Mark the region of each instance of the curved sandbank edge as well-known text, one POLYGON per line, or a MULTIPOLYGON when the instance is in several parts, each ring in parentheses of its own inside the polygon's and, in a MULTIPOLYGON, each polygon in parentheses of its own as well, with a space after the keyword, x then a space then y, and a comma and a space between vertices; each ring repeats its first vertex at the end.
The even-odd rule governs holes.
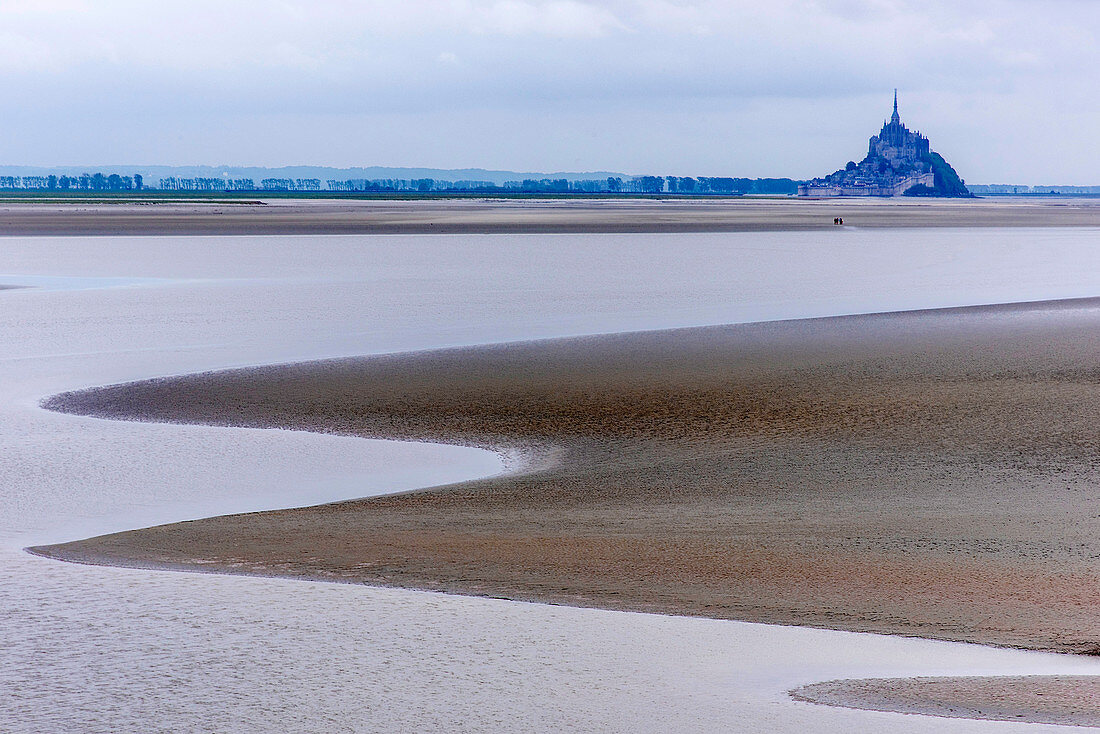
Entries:
POLYGON ((810 684, 789 691, 788 695, 796 701, 858 710, 949 718, 1100 728, 1100 675, 1028 675, 1024 676, 951 676, 896 678, 842 679, 810 684))

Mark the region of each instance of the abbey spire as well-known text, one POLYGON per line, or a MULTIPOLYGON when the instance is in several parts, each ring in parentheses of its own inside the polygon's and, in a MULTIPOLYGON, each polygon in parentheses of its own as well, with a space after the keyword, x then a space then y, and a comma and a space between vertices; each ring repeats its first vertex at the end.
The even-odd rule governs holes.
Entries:
POLYGON ((891 123, 897 125, 895 124, 900 124, 900 117, 898 111, 897 90, 895 87, 894 93, 893 112, 891 118, 891 123))

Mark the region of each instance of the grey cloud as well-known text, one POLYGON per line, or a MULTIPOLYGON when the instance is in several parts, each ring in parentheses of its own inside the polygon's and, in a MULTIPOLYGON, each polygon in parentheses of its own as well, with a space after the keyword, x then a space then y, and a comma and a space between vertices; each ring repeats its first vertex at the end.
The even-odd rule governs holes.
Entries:
MULTIPOLYGON (((1086 130, 1100 124, 1100 102, 1075 90, 1097 88, 1099 9, 1095 3, 1067 0, 1039 3, 1005 0, 968 3, 850 0, 843 2, 674 2, 670 0, 515 0, 260 2, 163 4, 42 0, 38 3, 0 7, 0 81, 8 91, 7 140, 0 140, 0 155, 11 162, 60 164, 59 154, 90 160, 105 153, 88 132, 72 135, 72 125, 128 130, 109 149, 121 159, 209 161, 235 143, 224 138, 246 128, 237 144, 241 154, 303 158, 318 153, 302 139, 309 126, 353 130, 379 143, 330 138, 329 157, 387 155, 376 162, 559 169, 581 167, 660 171, 707 162, 710 173, 816 175, 826 155, 813 146, 845 138, 860 146, 884 112, 874 105, 899 85, 910 123, 935 134, 933 145, 957 151, 980 179, 1020 175, 1020 138, 1042 135, 1051 116, 1063 114, 1079 122, 1029 161, 1034 179, 1080 181, 1096 166, 1086 130), (473 128, 498 123, 507 130, 538 129, 539 136, 514 144, 473 128), (612 146, 577 129, 586 124, 631 130, 612 146), (696 140, 698 115, 728 136, 729 144, 715 147, 712 134, 696 140), (429 149, 450 160, 392 160, 393 155, 418 156, 429 149), (505 151, 524 160, 500 160, 505 151), (1002 165, 1009 150, 1017 161, 1002 165)), ((243 161, 277 166, 288 160, 269 157, 243 161)))

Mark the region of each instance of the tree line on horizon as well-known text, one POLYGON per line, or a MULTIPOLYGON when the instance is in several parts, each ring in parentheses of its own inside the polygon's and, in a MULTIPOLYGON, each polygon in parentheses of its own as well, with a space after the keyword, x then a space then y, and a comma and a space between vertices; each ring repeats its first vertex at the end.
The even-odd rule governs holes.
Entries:
MULTIPOLYGON (((497 184, 489 181, 469 180, 452 181, 428 178, 414 179, 353 179, 337 180, 274 178, 262 178, 258 186, 253 178, 169 177, 159 179, 157 186, 146 185, 142 174, 123 175, 98 172, 75 175, 21 176, 0 176, 0 190, 112 191, 281 192, 413 193, 531 193, 564 194, 625 193, 701 195, 794 194, 800 181, 787 178, 686 177, 666 176, 611 177, 604 179, 528 179, 497 184)), ((972 192, 979 195, 1014 194, 1060 194, 1099 195, 1100 186, 1089 186, 996 184, 992 185, 969 185, 972 192)))
POLYGON ((590 194, 596 193, 691 194, 795 194, 800 182, 785 178, 750 179, 746 178, 714 177, 639 176, 630 178, 610 177, 603 179, 527 179, 499 184, 486 181, 451 181, 426 178, 418 179, 326 180, 327 191, 390 193, 414 192, 423 193, 452 192, 497 193, 590 194))
POLYGON ((143 175, 105 174, 98 172, 69 176, 0 176, 0 189, 12 190, 163 191, 230 192, 319 192, 323 191, 357 193, 495 193, 576 194, 623 193, 656 194, 666 193, 695 195, 794 194, 800 182, 787 178, 684 177, 664 176, 609 177, 604 179, 527 179, 499 184, 490 181, 468 180, 453 181, 429 178, 411 179, 331 179, 323 182, 319 179, 264 178, 257 184, 252 178, 178 177, 160 178, 156 187, 146 185, 143 175))
POLYGON ((116 190, 141 190, 145 187, 142 174, 124 175, 99 173, 85 173, 75 176, 62 175, 34 176, 0 176, 0 189, 82 190, 95 190, 99 191, 116 190))

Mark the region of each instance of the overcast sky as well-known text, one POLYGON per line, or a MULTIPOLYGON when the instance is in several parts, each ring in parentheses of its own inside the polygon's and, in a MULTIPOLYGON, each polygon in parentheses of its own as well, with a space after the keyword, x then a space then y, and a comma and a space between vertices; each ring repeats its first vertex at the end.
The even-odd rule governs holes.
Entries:
POLYGON ((986 2, 879 0, 795 1, 677 0, 322 0, 190 0, 174 3, 98 0, 0 0, 0 81, 5 91, 0 126, 0 163, 33 165, 182 164, 476 167, 522 170, 616 170, 629 173, 812 177, 864 156, 868 138, 889 114, 893 87, 899 87, 903 122, 920 129, 969 182, 1100 184, 1100 3, 1093 0, 990 0, 986 2))

